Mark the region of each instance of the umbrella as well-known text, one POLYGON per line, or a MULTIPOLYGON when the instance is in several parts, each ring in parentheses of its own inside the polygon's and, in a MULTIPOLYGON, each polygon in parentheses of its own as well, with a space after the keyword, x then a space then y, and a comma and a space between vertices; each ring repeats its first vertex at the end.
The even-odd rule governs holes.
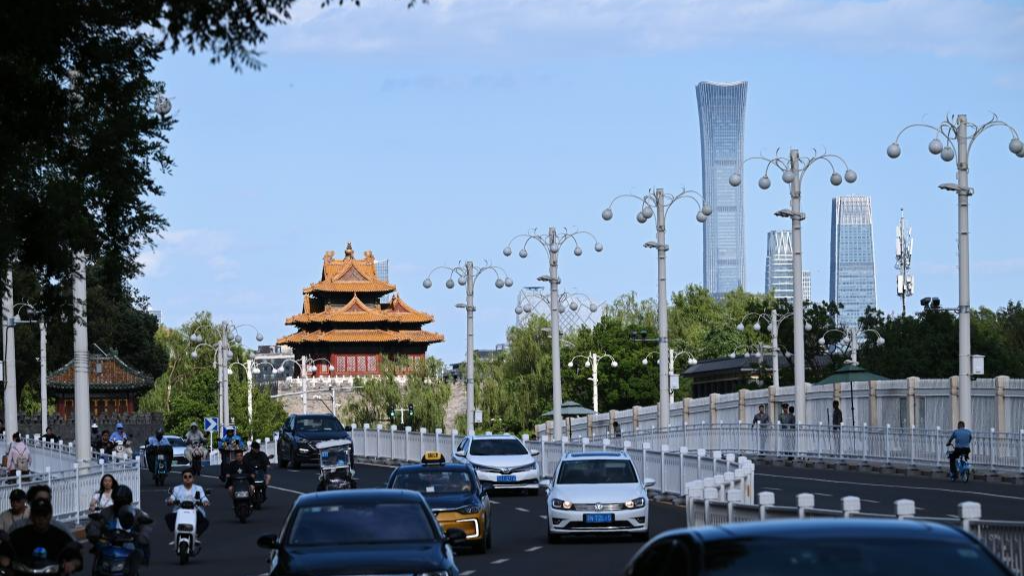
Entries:
MULTIPOLYGON (((562 403, 561 415, 564 419, 566 417, 585 416, 595 414, 593 410, 587 408, 574 401, 567 401, 562 403)), ((548 411, 542 414, 542 417, 547 418, 551 418, 553 415, 553 411, 548 411)))
POLYGON ((868 371, 858 364, 850 364, 846 365, 827 377, 816 383, 821 385, 850 382, 851 396, 851 417, 855 426, 856 424, 854 403, 853 400, 853 382, 861 382, 887 380, 886 377, 868 371))

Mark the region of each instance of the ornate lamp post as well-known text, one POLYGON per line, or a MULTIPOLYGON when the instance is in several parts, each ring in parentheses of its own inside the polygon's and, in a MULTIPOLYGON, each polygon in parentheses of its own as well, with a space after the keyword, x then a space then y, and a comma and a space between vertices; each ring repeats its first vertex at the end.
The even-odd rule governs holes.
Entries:
MULTIPOLYGON (((697 365, 698 361, 696 357, 688 351, 682 350, 669 349, 669 355, 670 361, 668 365, 668 370, 670 385, 675 372, 675 364, 676 360, 682 357, 687 358, 687 366, 697 365)), ((659 368, 661 364, 660 359, 660 352, 650 352, 642 361, 642 365, 646 366, 649 362, 649 357, 653 355, 659 355, 659 368)), ((670 389, 670 395, 669 399, 670 405, 674 400, 674 391, 670 389)))
POLYGON ((528 255, 527 246, 531 241, 541 246, 548 255, 549 273, 539 277, 538 281, 548 282, 550 289, 550 309, 552 365, 554 440, 559 442, 562 437, 562 423, 561 406, 562 402, 561 379, 559 313, 560 306, 555 304, 560 302, 558 288, 561 280, 558 274, 558 256, 563 246, 570 242, 574 247, 573 254, 578 257, 582 255, 584 251, 577 238, 585 236, 594 241, 593 251, 600 253, 604 247, 591 232, 563 230, 560 234, 554 227, 550 227, 547 234, 539 234, 535 230, 512 238, 503 250, 503 254, 507 257, 512 255, 512 243, 522 238, 523 244, 518 253, 520 257, 525 259, 528 255))
POLYGON ((233 375, 232 367, 237 366, 243 369, 246 376, 247 382, 247 411, 249 426, 249 438, 251 442, 254 436, 253 429, 254 429, 253 422, 254 413, 253 406, 253 389, 254 385, 253 374, 259 374, 261 370, 260 366, 268 366, 272 371, 276 370, 270 362, 263 361, 257 362, 250 358, 244 363, 235 361, 229 365, 227 375, 233 375))
POLYGON ((593 409, 595 413, 599 412, 598 405, 598 366, 601 360, 609 358, 612 368, 618 368, 618 361, 611 354, 592 352, 586 355, 578 355, 572 358, 566 366, 573 369, 575 360, 580 359, 585 359, 585 367, 591 368, 592 376, 588 379, 592 381, 593 399, 593 409))
POLYGON ((934 131, 935 136, 928 145, 929 152, 940 157, 945 162, 956 160, 957 182, 938 185, 941 190, 955 192, 958 199, 958 234, 959 306, 958 310, 959 338, 958 365, 959 405, 960 418, 968 427, 972 426, 971 381, 971 341, 970 324, 969 229, 968 206, 970 197, 975 191, 969 184, 969 160, 970 152, 977 138, 991 128, 1004 127, 1011 133, 1009 152, 1024 159, 1024 144, 1013 127, 995 117, 980 126, 969 122, 966 115, 960 114, 955 119, 947 118, 937 126, 925 124, 912 124, 902 129, 893 143, 888 146, 887 155, 894 159, 901 155, 899 139, 910 128, 920 127, 934 131))
POLYGON ((453 289, 456 283, 465 287, 465 301, 456 305, 457 308, 465 309, 467 317, 466 356, 467 418, 467 434, 471 435, 475 433, 474 340, 474 314, 476 310, 474 303, 475 288, 476 282, 482 274, 489 272, 494 273, 496 277, 494 285, 499 289, 513 286, 513 281, 502 268, 485 263, 483 267, 475 267, 473 261, 468 261, 455 267, 440 266, 432 270, 422 284, 425 289, 432 288, 432 281, 430 277, 435 271, 442 270, 448 272, 448 278, 445 283, 446 288, 453 289))
MULTIPOLYGON (((845 160, 837 155, 825 153, 802 157, 797 149, 791 149, 788 156, 777 156, 772 158, 757 156, 747 159, 744 163, 754 160, 765 162, 765 173, 758 181, 758 185, 763 191, 771 187, 771 180, 768 175, 769 170, 774 167, 781 172, 783 182, 789 185, 791 202, 790 208, 776 212, 776 216, 791 219, 793 246, 794 322, 794 358, 795 414, 798 423, 803 423, 806 404, 804 343, 803 334, 805 324, 803 311, 802 258, 801 223, 807 217, 800 209, 802 181, 811 167, 820 162, 827 163, 832 170, 829 183, 837 187, 845 181, 853 184, 857 178, 856 172, 849 168, 845 160), (835 164, 840 162, 845 170, 845 174, 839 174, 835 164)), ((730 176, 729 183, 735 187, 742 183, 742 175, 738 172, 730 176)))
MULTIPOLYGON (((631 198, 640 202, 640 209, 636 217, 638 223, 643 224, 654 217, 656 228, 656 241, 646 242, 643 247, 656 249, 658 261, 658 308, 659 352, 662 358, 669 356, 668 329, 668 306, 666 268, 666 254, 669 248, 666 242, 666 218, 669 210, 678 200, 685 199, 693 201, 698 207, 696 218, 702 225, 712 213, 711 207, 703 203, 702 196, 694 191, 684 190, 676 194, 666 194, 662 188, 658 188, 642 196, 630 194, 616 196, 602 213, 602 218, 608 222, 613 216, 612 205, 621 198, 631 198)), ((669 365, 660 362, 659 371, 659 429, 668 429, 671 397, 669 365)))
MULTIPOLYGON (((817 342, 820 346, 825 347, 827 343, 827 337, 831 334, 838 334, 842 337, 835 343, 844 347, 843 353, 851 355, 848 362, 855 366, 859 365, 858 358, 858 351, 862 341, 866 339, 866 334, 873 334, 876 339, 876 344, 880 346, 885 344, 885 339, 877 330, 871 329, 862 329, 858 326, 843 326, 845 327, 829 329, 820 336, 817 342)), ((851 392, 850 401, 852 422, 856 425, 854 396, 852 382, 851 383, 851 392)))
POLYGON ((47 396, 47 339, 46 324, 42 315, 35 307, 28 303, 23 302, 11 305, 10 315, 5 318, 2 340, 9 346, 10 357, 4 359, 12 364, 10 385, 5 386, 5 419, 7 423, 8 435, 18 431, 16 392, 16 382, 14 378, 14 329, 19 324, 30 324, 38 322, 40 333, 40 396, 42 408, 41 425, 43 435, 48 427, 47 396), (21 319, 21 313, 26 310, 37 318, 33 320, 21 319), (15 401, 8 399, 8 390, 15 401), (6 409, 9 404, 11 409, 6 409))
MULTIPOLYGON (((746 327, 745 323, 749 318, 754 317, 755 321, 752 327, 755 332, 761 331, 761 321, 766 321, 771 335, 773 383, 773 387, 778 388, 780 384, 779 379, 779 366, 778 361, 780 349, 778 339, 779 327, 785 320, 795 316, 795 311, 787 313, 779 317, 777 310, 771 309, 770 314, 766 312, 758 313, 749 313, 744 316, 736 327, 738 331, 744 331, 746 327)), ((811 331, 811 324, 804 322, 804 331, 811 331)))
POLYGON ((215 352, 215 367, 217 371, 219 406, 220 432, 222 436, 224 427, 230 424, 230 411, 228 377, 228 370, 233 354, 230 348, 231 340, 240 340, 238 329, 245 327, 254 329, 258 343, 264 339, 262 333, 252 325, 244 324, 236 325, 227 321, 213 327, 218 337, 216 344, 204 343, 202 335, 197 332, 192 333, 188 338, 194 345, 191 354, 192 359, 198 358, 198 351, 206 346, 215 352))

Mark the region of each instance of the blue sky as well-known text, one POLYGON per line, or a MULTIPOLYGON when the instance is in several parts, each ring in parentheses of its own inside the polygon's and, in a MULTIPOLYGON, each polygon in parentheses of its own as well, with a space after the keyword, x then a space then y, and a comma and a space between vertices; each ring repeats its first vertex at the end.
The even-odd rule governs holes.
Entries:
MULTIPOLYGON (((169 55, 158 68, 178 118, 170 148, 177 165, 162 181, 168 194, 155 202, 171 226, 144 259, 147 271, 137 284, 169 325, 179 325, 198 310, 211 310, 216 318, 256 325, 270 340, 291 332, 283 318, 300 310, 302 287, 317 279, 325 250, 343 251, 346 242, 390 261, 391 277, 408 303, 437 316, 432 328, 448 338, 430 351, 450 362, 464 354, 464 312, 453 308, 461 294, 439 286, 427 291, 420 284, 429 269, 467 259, 502 264, 517 283, 513 290, 496 290, 489 282, 478 289, 477 342, 480 349, 499 343, 513 320, 516 292, 547 270, 538 249, 526 260, 502 257, 501 250, 514 235, 551 225, 591 231, 603 241, 604 253, 562 258, 563 285, 605 301, 633 289, 646 298, 656 294, 656 259, 642 244, 654 236, 653 224, 637 225, 634 207, 621 204, 612 223, 599 218, 602 210, 617 194, 702 187, 695 86, 700 80, 749 81, 745 153, 772 153, 778 148, 824 149, 844 156, 861 177, 856 184, 833 188, 823 167, 811 172, 804 183, 805 267, 813 273, 813 299, 828 298, 830 200, 837 194, 870 194, 874 203, 877 287, 881 309, 895 311, 894 230, 902 207, 915 233, 914 271, 919 293, 956 304, 956 199, 935 186, 954 179, 954 167, 927 153, 928 132, 905 135, 901 160, 889 161, 884 151, 902 125, 961 112, 980 122, 993 112, 1024 131, 1024 3, 1008 1, 926 0, 643 0, 439 0, 407 10, 404 0, 371 0, 323 10, 315 0, 298 5, 292 24, 272 30, 261 71, 238 74, 201 56, 169 55)), ((1008 153, 1009 132, 995 131, 982 136, 972 155, 972 302, 993 307, 1024 297, 1024 261, 1013 238, 1018 229, 1024 161, 1008 153)), ((766 232, 789 224, 771 215, 789 202, 780 180, 767 192, 757 189, 753 170, 747 170, 746 196, 748 291, 763 290, 766 232)), ((702 233, 689 204, 675 207, 669 218, 669 284, 674 291, 701 280, 702 233)))

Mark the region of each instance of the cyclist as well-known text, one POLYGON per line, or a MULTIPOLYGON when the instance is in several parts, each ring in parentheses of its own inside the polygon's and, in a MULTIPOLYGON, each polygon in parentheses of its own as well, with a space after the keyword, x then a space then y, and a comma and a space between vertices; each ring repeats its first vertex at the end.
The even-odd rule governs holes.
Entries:
POLYGON ((962 456, 969 460, 971 450, 970 446, 972 439, 972 433, 970 429, 966 428, 964 421, 959 421, 956 430, 953 431, 946 445, 947 447, 953 445, 954 449, 949 455, 949 465, 950 477, 955 480, 958 477, 956 461, 962 456))

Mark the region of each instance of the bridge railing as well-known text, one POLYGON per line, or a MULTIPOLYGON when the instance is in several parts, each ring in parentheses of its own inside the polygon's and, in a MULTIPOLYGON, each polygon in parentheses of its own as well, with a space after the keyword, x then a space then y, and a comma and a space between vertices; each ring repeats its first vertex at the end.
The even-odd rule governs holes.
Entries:
MULTIPOLYGON (((621 446, 624 441, 665 445, 672 449, 688 446, 752 456, 796 457, 806 459, 857 461, 882 464, 900 464, 922 467, 947 467, 949 430, 859 426, 801 425, 793 426, 775 425, 755 427, 748 423, 728 423, 708 424, 702 423, 671 428, 662 431, 652 430, 632 432, 608 439, 613 446, 621 446)), ((976 471, 1024 473, 1024 430, 1014 434, 974 431, 971 460, 976 471)))
POLYGON ((758 495, 758 504, 744 503, 736 491, 728 491, 723 499, 721 492, 707 489, 695 483, 689 487, 686 510, 688 527, 715 526, 744 522, 786 519, 837 518, 864 518, 926 521, 958 527, 974 535, 1016 574, 1024 576, 1024 522, 987 520, 982 518, 981 505, 975 502, 964 502, 959 504, 959 517, 922 517, 916 515, 916 506, 913 500, 905 499, 894 502, 895 509, 893 514, 862 513, 860 499, 852 496, 842 498, 843 510, 816 509, 814 495, 809 493, 798 494, 796 507, 776 506, 774 492, 763 492, 758 495))
MULTIPOLYGON (((553 442, 543 437, 539 440, 530 440, 524 436, 524 443, 535 453, 540 477, 551 477, 564 454, 572 452, 622 450, 628 454, 642 477, 654 480, 653 490, 667 496, 685 497, 687 484, 695 481, 721 491, 736 490, 743 501, 753 502, 755 485, 754 465, 748 459, 719 451, 690 450, 685 447, 671 448, 667 445, 654 445, 648 442, 634 444, 627 440, 614 446, 610 438, 592 442, 586 438, 553 442)), ((409 428, 364 425, 353 425, 351 433, 357 464, 360 458, 406 462, 418 462, 425 451, 440 451, 450 460, 464 437, 453 431, 446 433, 439 429, 429 432, 424 428, 414 431, 409 428)))

